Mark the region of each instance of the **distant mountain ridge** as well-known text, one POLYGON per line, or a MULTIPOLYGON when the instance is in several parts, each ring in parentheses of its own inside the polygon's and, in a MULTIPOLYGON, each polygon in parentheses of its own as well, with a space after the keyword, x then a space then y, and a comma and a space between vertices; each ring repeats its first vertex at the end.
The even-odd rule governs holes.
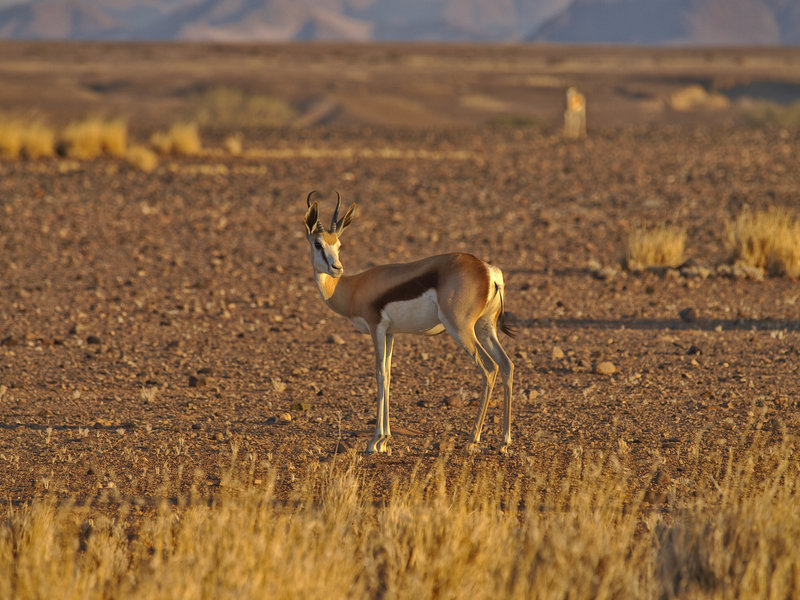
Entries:
POLYGON ((666 45, 800 45, 800 2, 796 0, 367 0, 16 0, 0 0, 0 37, 28 39, 252 41, 332 40, 353 41, 530 41, 578 43, 666 45))

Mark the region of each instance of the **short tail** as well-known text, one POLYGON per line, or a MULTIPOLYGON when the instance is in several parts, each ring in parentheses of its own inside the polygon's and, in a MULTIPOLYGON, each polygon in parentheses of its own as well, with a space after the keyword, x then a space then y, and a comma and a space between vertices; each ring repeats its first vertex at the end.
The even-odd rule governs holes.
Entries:
POLYGON ((501 331, 510 337, 515 337, 516 330, 509 325, 506 321, 504 306, 504 286, 495 283, 500 299, 500 311, 498 319, 498 324, 501 331))

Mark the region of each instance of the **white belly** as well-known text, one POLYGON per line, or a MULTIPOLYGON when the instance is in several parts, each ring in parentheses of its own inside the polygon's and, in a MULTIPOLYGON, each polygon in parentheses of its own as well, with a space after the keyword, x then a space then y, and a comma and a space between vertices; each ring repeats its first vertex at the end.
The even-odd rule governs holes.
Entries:
POLYGON ((386 324, 387 333, 412 333, 434 335, 442 332, 444 328, 439 318, 438 313, 437 295, 435 290, 429 290, 421 296, 412 300, 407 300, 388 303, 381 312, 382 322, 386 324))
POLYGON ((370 333, 368 324, 366 320, 360 317, 352 317, 351 321, 358 332, 367 334, 370 333))

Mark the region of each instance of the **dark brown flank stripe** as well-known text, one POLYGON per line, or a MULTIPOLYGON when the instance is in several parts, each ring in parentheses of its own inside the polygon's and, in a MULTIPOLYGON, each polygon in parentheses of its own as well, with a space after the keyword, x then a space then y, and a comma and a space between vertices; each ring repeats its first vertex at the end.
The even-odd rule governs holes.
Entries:
POLYGON ((389 290, 374 301, 373 306, 379 315, 387 304, 394 302, 412 300, 417 298, 424 294, 428 290, 436 288, 438 284, 438 271, 431 270, 401 284, 389 290))

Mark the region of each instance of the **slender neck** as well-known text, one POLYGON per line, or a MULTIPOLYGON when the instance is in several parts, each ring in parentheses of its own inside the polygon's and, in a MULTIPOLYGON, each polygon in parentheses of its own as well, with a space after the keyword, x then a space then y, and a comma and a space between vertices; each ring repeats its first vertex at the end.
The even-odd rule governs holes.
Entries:
POLYGON ((327 274, 322 272, 315 272, 315 280, 323 300, 334 312, 347 316, 347 302, 345 296, 347 294, 342 292, 347 286, 340 286, 345 277, 334 278, 327 274))

